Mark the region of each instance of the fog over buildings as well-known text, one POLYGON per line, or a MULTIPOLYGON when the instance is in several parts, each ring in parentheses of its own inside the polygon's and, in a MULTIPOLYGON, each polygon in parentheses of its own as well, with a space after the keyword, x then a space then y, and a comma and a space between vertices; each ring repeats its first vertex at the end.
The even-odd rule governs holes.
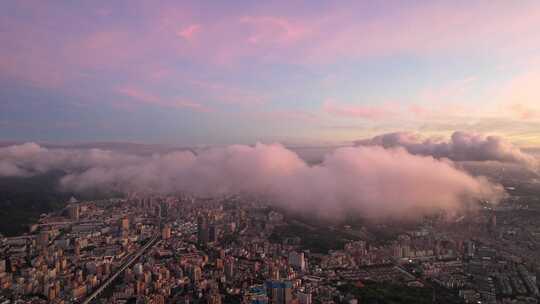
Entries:
MULTIPOLYGON (((92 190, 157 194, 189 193, 204 196, 210 196, 243 193, 267 197, 278 204, 297 211, 309 210, 323 216, 338 217, 349 211, 371 217, 396 217, 419 216, 441 210, 457 212, 464 206, 474 201, 483 200, 495 203, 505 195, 502 186, 480 176, 474 177, 459 168, 449 158, 439 158, 441 153, 432 156, 399 147, 371 145, 351 147, 341 147, 327 153, 320 163, 310 165, 291 150, 279 144, 235 145, 203 149, 195 153, 187 150, 148 155, 142 155, 98 149, 45 148, 35 143, 28 143, 0 148, 0 176, 29 176, 53 170, 61 170, 65 172, 59 186, 63 190, 79 192, 92 190)), ((460 150, 460 159, 466 159, 469 151, 476 153, 477 149, 460 150)), ((493 153, 497 160, 515 160, 504 155, 493 153)), ((511 147, 508 151, 521 153, 518 148, 511 147)), ((470 158, 478 159, 476 154, 470 158)))

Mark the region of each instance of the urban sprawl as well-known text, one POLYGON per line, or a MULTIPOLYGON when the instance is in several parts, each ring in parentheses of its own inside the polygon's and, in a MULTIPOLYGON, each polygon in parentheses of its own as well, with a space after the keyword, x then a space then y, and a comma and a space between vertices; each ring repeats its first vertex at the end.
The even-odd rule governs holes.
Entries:
POLYGON ((450 218, 444 214, 427 217, 411 226, 397 230, 384 222, 361 225, 341 224, 322 226, 291 216, 259 199, 237 196, 217 198, 199 198, 188 196, 160 197, 139 197, 134 195, 128 198, 80 202, 72 197, 64 210, 42 215, 38 222, 32 225, 29 233, 21 236, 0 238, 0 304, 7 303, 254 303, 299 304, 322 303, 368 303, 362 296, 362 290, 377 284, 401 286, 403 290, 428 290, 431 303, 445 303, 450 300, 465 303, 538 303, 539 295, 537 277, 540 273, 540 231, 538 211, 512 201, 493 207, 483 206, 473 214, 450 218), (328 250, 314 250, 306 238, 309 233, 287 233, 288 226, 309 232, 327 231, 341 246, 328 250), (381 238, 376 233, 385 229, 394 233, 381 238))

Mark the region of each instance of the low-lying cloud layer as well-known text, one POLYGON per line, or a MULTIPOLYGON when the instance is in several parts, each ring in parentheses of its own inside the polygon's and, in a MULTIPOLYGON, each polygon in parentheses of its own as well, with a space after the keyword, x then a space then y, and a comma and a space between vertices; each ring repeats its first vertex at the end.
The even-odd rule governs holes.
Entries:
POLYGON ((438 138, 430 138, 424 139, 419 134, 406 132, 397 132, 379 135, 369 139, 356 141, 356 145, 361 146, 381 146, 385 148, 390 148, 403 147, 410 153, 420 155, 428 155, 437 158, 447 158, 456 161, 493 161, 506 162, 520 164, 532 170, 537 170, 539 166, 538 159, 531 155, 524 152, 517 147, 500 137, 494 136, 485 136, 478 134, 463 132, 454 132, 449 140, 438 138))
POLYGON ((61 188, 72 191, 100 190, 105 191, 142 192, 161 194, 185 192, 201 195, 216 195, 242 193, 266 196, 288 208, 301 211, 312 211, 324 216, 337 216, 350 211, 373 217, 394 217, 413 216, 440 210, 455 211, 475 200, 498 200, 503 193, 501 187, 481 178, 476 178, 454 167, 450 161, 410 154, 404 149, 387 149, 375 146, 339 148, 326 156, 320 165, 310 166, 295 153, 278 144, 269 145, 259 144, 252 146, 235 145, 222 148, 212 148, 196 154, 189 151, 182 151, 150 156, 141 156, 101 150, 46 149, 32 142, 21 145, 0 148, 0 176, 28 176, 56 169, 65 171, 66 175, 61 180, 61 188))

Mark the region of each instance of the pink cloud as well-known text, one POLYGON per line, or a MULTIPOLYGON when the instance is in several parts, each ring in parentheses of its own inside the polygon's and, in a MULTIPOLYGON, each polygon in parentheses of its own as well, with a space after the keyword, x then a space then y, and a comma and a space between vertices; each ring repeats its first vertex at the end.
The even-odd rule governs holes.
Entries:
POLYGON ((397 114, 395 110, 391 106, 385 105, 380 106, 358 105, 350 105, 338 104, 334 99, 328 99, 324 102, 322 107, 323 111, 331 115, 341 117, 358 118, 362 118, 372 120, 377 120, 396 116, 397 114))
POLYGON ((161 68, 150 72, 148 76, 148 78, 152 81, 161 81, 169 77, 173 74, 173 71, 171 69, 165 68, 161 68))
POLYGON ((99 8, 101 9, 97 9, 95 12, 98 16, 105 17, 110 16, 112 12, 110 9, 104 8, 99 8))
POLYGON ((35 87, 56 89, 61 87, 71 75, 71 73, 63 71, 61 67, 52 62, 45 60, 30 60, 19 54, 3 54, 0 50, 0 78, 4 77, 26 82, 35 87))
POLYGON ((196 34, 200 32, 201 28, 202 27, 198 24, 192 24, 180 30, 176 33, 177 36, 182 38, 186 40, 190 40, 193 39, 196 34))
POLYGON ((161 99, 138 88, 129 86, 118 87, 117 92, 121 94, 146 103, 153 104, 159 104, 162 102, 161 99))
POLYGON ((483 200, 495 203, 505 197, 504 189, 482 177, 475 177, 459 169, 450 161, 412 154, 402 149, 386 149, 377 146, 341 147, 327 153, 319 164, 311 165, 302 160, 298 154, 278 144, 236 145, 203 149, 196 154, 189 151, 173 151, 148 156, 114 151, 77 149, 45 148, 33 143, 0 147, 0 176, 29 176, 51 170, 61 170, 66 173, 59 182, 62 188, 71 191, 93 191, 97 190, 127 193, 145 193, 163 195, 178 193, 187 193, 199 196, 220 196, 243 193, 258 197, 262 196, 280 207, 329 218, 354 214, 380 219, 420 218, 426 215, 439 214, 444 210, 447 215, 456 215, 466 210, 474 209, 474 201, 483 200))
POLYGON ((420 119, 424 121, 446 121, 451 122, 461 118, 463 119, 478 118, 486 118, 495 114, 485 110, 475 104, 473 105, 458 103, 427 102, 420 104, 412 104, 408 106, 402 114, 409 116, 411 113, 413 119, 420 119))
POLYGON ((487 47, 501 49, 508 48, 510 40, 514 43, 513 47, 526 48, 536 45, 537 40, 533 28, 539 26, 540 9, 537 5, 509 6, 503 4, 485 5, 467 3, 467 7, 452 4, 451 6, 444 3, 431 3, 427 5, 413 6, 384 15, 359 22, 352 10, 343 10, 324 16, 317 27, 317 38, 304 57, 309 63, 333 61, 343 56, 348 57, 384 56, 399 53, 408 53, 424 55, 432 53, 441 54, 449 52, 455 53, 462 51, 482 51, 487 47))
POLYGON ((240 18, 240 23, 247 25, 251 27, 251 33, 247 40, 252 44, 281 44, 295 42, 305 37, 309 34, 309 30, 304 26, 298 23, 294 23, 286 18, 271 16, 247 16, 240 18))
POLYGON ((410 105, 408 109, 409 109, 410 112, 417 116, 424 116, 429 115, 430 111, 430 110, 421 105, 413 104, 414 105, 410 105))
POLYGON ((257 123, 272 123, 277 121, 289 124, 301 123, 304 124, 311 124, 320 121, 321 116, 314 112, 298 109, 264 109, 252 108, 248 109, 244 108, 234 112, 223 112, 222 115, 230 115, 231 118, 257 123))
POLYGON ((58 43, 53 43, 47 38, 49 33, 45 28, 38 28, 28 23, 21 23, 12 16, 6 17, 2 16, 0 23, 0 46, 0 78, 5 78, 25 82, 33 86, 44 88, 58 88, 64 84, 72 75, 71 71, 66 71, 57 53, 57 47, 58 43))
POLYGON ((499 89, 497 97, 500 103, 502 110, 508 117, 508 113, 515 118, 531 120, 540 118, 540 89, 538 85, 540 80, 540 65, 529 64, 528 66, 527 72, 513 77, 510 81, 499 89))
POLYGON ((317 115, 308 111, 298 110, 272 110, 268 111, 262 111, 247 113, 250 117, 257 117, 257 119, 271 120, 282 121, 307 122, 316 122, 319 118, 317 115))
POLYGON ((509 109, 514 113, 521 119, 528 120, 533 119, 540 118, 540 110, 537 110, 533 108, 523 104, 513 104, 509 106, 509 109))
POLYGON ((470 76, 465 78, 461 79, 452 80, 445 83, 436 87, 429 87, 425 88, 419 92, 418 98, 424 101, 431 102, 449 101, 453 101, 457 100, 462 101, 467 98, 467 93, 469 93, 475 89, 474 84, 477 80, 477 77, 473 76, 470 76))
POLYGON ((65 61, 73 67, 81 70, 88 69, 100 69, 125 70, 130 68, 134 65, 140 66, 144 64, 146 60, 142 59, 152 51, 152 44, 144 37, 131 32, 122 30, 110 29, 111 30, 98 31, 91 33, 70 41, 62 47, 61 51, 65 61))
POLYGON ((189 108, 196 111, 201 112, 207 112, 211 111, 211 108, 199 103, 186 99, 164 99, 155 95, 151 94, 140 88, 132 86, 121 86, 116 89, 116 92, 122 95, 146 104, 157 106, 179 108, 189 108))
MULTIPOLYGON (((334 63, 344 58, 360 58, 398 54, 431 54, 442 55, 464 51, 482 51, 487 48, 499 51, 531 49, 539 47, 536 30, 540 25, 540 7, 526 4, 515 6, 497 3, 489 5, 468 4, 467 9, 454 4, 436 3, 409 7, 368 18, 359 18, 353 5, 349 8, 334 7, 330 10, 299 14, 285 13, 282 5, 271 6, 263 11, 242 11, 220 15, 219 19, 199 14, 197 5, 183 1, 170 5, 141 4, 140 27, 130 27, 123 24, 95 24, 96 12, 91 18, 72 14, 51 5, 25 5, 24 9, 32 10, 35 22, 30 26, 15 18, 6 18, 2 21, 13 33, 0 33, 0 41, 3 46, 19 46, 0 51, 1 58, 8 63, 0 63, 1 72, 7 77, 28 80, 46 85, 59 85, 87 71, 105 69, 131 75, 154 71, 168 64, 180 61, 192 61, 212 65, 234 65, 247 57, 259 62, 306 64, 334 63), (74 36, 52 31, 58 26, 56 18, 64 24, 77 24, 82 28, 73 30, 74 36), (182 40, 196 40, 197 43, 186 43, 182 40)), ((104 18, 115 17, 116 10, 103 9, 104 18)))
POLYGON ((186 81, 202 91, 202 94, 207 95, 212 99, 225 104, 231 104, 245 106, 256 106, 261 105, 267 102, 267 97, 252 91, 231 86, 220 83, 197 80, 190 80, 186 81))

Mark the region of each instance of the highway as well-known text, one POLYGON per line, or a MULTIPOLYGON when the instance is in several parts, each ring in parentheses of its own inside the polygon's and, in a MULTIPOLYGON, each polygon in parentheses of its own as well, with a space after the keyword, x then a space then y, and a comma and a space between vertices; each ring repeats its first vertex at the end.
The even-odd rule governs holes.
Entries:
POLYGON ((118 276, 135 262, 142 254, 156 243, 158 239, 158 235, 156 235, 150 240, 140 249, 125 263, 99 287, 90 294, 84 301, 80 302, 82 304, 89 304, 101 294, 118 276))

